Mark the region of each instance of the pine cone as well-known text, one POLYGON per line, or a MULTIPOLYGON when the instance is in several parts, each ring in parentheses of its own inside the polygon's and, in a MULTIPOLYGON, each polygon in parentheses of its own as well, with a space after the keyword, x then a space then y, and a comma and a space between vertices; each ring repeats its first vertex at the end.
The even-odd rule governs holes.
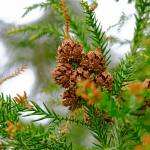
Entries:
POLYGON ((75 70, 70 77, 70 88, 74 86, 75 86, 75 85, 77 81, 77 74, 75 70))
POLYGON ((64 92, 63 97, 64 100, 63 103, 64 106, 69 107, 70 110, 72 110, 76 108, 78 104, 76 93, 76 89, 74 88, 70 89, 69 89, 64 92))
POLYGON ((51 73, 52 78, 56 81, 57 84, 61 85, 65 88, 67 88, 75 84, 76 81, 75 80, 73 77, 73 70, 71 65, 67 63, 63 63, 65 64, 59 64, 59 66, 54 69, 51 73), (71 81, 70 83, 70 78, 73 78, 71 81))
POLYGON ((80 64, 81 68, 82 66, 83 68, 88 70, 92 73, 100 73, 104 71, 105 69, 105 61, 101 53, 97 51, 93 52, 90 52, 86 55, 84 56, 80 64))
POLYGON ((110 73, 106 71, 105 71, 100 74, 96 75, 95 80, 96 84, 102 87, 104 87, 108 89, 110 92, 112 89, 113 80, 112 77, 110 73))
POLYGON ((76 42, 78 41, 65 40, 62 44, 58 49, 58 55, 57 59, 59 63, 80 63, 80 62, 82 58, 82 50, 83 48, 80 43, 76 42))
POLYGON ((89 79, 90 77, 90 72, 82 67, 78 67, 76 71, 77 77, 80 78, 85 79, 89 79))

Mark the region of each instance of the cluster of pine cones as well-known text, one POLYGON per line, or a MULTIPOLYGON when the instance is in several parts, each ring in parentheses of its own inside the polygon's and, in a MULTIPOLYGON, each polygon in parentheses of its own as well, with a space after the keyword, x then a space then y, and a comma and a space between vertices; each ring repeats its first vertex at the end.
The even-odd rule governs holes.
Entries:
POLYGON ((111 74, 106 71, 105 60, 100 51, 96 50, 90 52, 86 54, 83 52, 83 48, 81 44, 79 42, 68 39, 63 41, 62 45, 58 48, 58 53, 57 60, 58 64, 56 68, 52 71, 51 75, 54 80, 55 80, 57 84, 61 85, 66 89, 64 93, 63 94, 63 102, 64 106, 69 107, 70 110, 72 110, 79 106, 81 101, 81 98, 76 95, 77 83, 78 79, 89 79, 94 82, 97 86, 104 87, 110 91, 111 91, 112 87, 112 83, 113 83, 111 74))

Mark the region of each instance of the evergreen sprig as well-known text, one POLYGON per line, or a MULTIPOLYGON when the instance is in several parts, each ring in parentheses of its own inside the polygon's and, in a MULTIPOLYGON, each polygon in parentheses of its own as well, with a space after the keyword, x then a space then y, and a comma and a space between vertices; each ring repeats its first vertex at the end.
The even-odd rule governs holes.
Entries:
POLYGON ((89 42, 87 42, 88 38, 86 32, 86 26, 87 26, 84 21, 80 19, 80 20, 76 17, 75 16, 71 16, 70 23, 71 28, 71 32, 75 34, 75 36, 76 34, 82 44, 84 45, 84 51, 87 52, 91 49, 89 42), (80 29, 78 26, 80 23, 80 29))
POLYGON ((89 124, 89 131, 90 129, 92 133, 95 138, 96 140, 97 138, 98 143, 95 143, 95 144, 98 148, 103 150, 107 148, 111 148, 112 144, 111 129, 110 131, 111 124, 110 124, 105 120, 104 115, 99 109, 94 106, 90 106, 90 105, 86 107, 85 111, 88 115, 89 119, 90 117, 89 124))
POLYGON ((137 60, 138 53, 141 54, 137 51, 139 50, 143 50, 144 48, 142 45, 141 39, 144 39, 145 35, 145 30, 147 27, 148 23, 147 23, 149 16, 147 13, 147 9, 148 11, 150 8, 148 4, 150 3, 146 0, 137 0, 136 3, 137 14, 135 15, 136 21, 136 26, 134 34, 134 37, 131 46, 131 54, 130 54, 120 61, 120 63, 117 70, 115 70, 114 75, 114 82, 115 82, 113 86, 113 94, 115 95, 122 90, 122 87, 128 83, 126 82, 132 81, 135 72, 135 68, 137 60))
POLYGON ((35 150, 39 149, 44 150, 72 150, 72 144, 66 142, 66 138, 62 136, 55 135, 54 129, 47 127, 42 126, 38 126, 33 124, 23 125, 22 123, 22 127, 21 131, 17 132, 15 137, 13 140, 2 142, 3 148, 7 149, 11 147, 11 149, 15 150, 35 150))
POLYGON ((49 7, 50 3, 48 0, 47 2, 43 2, 35 4, 34 4, 31 6, 25 8, 26 10, 22 16, 23 17, 24 17, 33 10, 37 8, 43 9, 41 8, 47 9, 45 8, 49 7))
POLYGON ((9 96, 4 96, 2 93, 0 96, 0 138, 2 137, 3 139, 3 137, 7 138, 8 137, 8 133, 6 132, 7 122, 18 122, 20 117, 20 112, 24 110, 24 108, 20 105, 19 105, 9 96))
POLYGON ((114 95, 118 95, 120 91, 121 93, 123 86, 127 85, 128 83, 129 82, 133 80, 134 79, 135 67, 136 58, 129 54, 127 55, 126 56, 126 57, 122 59, 115 71, 114 70, 113 77, 114 81, 112 93, 114 95))
POLYGON ((29 41, 34 41, 41 38, 42 37, 47 35, 49 36, 53 35, 62 36, 63 34, 63 32, 55 26, 50 24, 44 25, 46 24, 38 24, 40 25, 35 25, 21 26, 13 28, 9 30, 8 31, 9 34, 14 34, 23 32, 23 33, 27 32, 31 32, 33 34, 29 36, 29 41))
MULTIPOLYGON (((62 33, 57 26, 58 25, 53 26, 49 25, 32 25, 34 26, 29 26, 17 27, 12 29, 7 33, 12 33, 23 32, 30 31, 35 32, 36 30, 36 34, 30 37, 29 39, 34 40, 36 40, 45 35, 54 33, 58 35, 58 36, 63 34, 62 33)), ((72 14, 70 16, 70 24, 71 32, 75 34, 80 42, 84 45, 84 49, 85 51, 89 51, 91 47, 90 48, 90 44, 87 41, 87 37, 85 29, 86 24, 85 23, 85 22, 80 19, 80 22, 77 18, 77 17, 72 14), (78 26, 80 23, 80 29, 78 26)), ((63 16, 63 12, 61 8, 61 4, 60 1, 56 0, 47 0, 46 2, 42 3, 35 4, 32 6, 27 7, 25 13, 24 11, 23 17, 27 15, 28 13, 37 8, 46 9, 51 8, 61 17, 63 16)))
POLYGON ((63 121, 68 121, 72 123, 79 124, 85 126, 86 126, 86 123, 84 121, 80 120, 75 117, 67 116, 62 116, 57 114, 53 111, 48 108, 44 102, 43 104, 45 109, 42 109, 36 102, 32 101, 33 108, 29 110, 25 110, 26 112, 30 112, 28 114, 24 115, 24 117, 36 115, 39 115, 39 118, 35 120, 32 121, 35 122, 40 121, 46 119, 50 119, 50 123, 59 123, 63 121))
POLYGON ((131 46, 131 50, 132 54, 136 54, 138 50, 142 50, 143 48, 142 49, 142 44, 141 39, 143 40, 147 33, 146 34, 146 30, 148 27, 148 21, 150 18, 149 14, 150 8, 150 2, 146 0, 136 0, 136 7, 135 7, 137 11, 137 13, 135 15, 136 22, 136 26, 135 28, 133 41, 131 46))
POLYGON ((110 51, 107 46, 108 46, 108 45, 105 33, 106 32, 102 31, 102 27, 100 23, 98 23, 98 18, 97 20, 96 15, 94 11, 91 11, 89 6, 87 2, 82 2, 81 5, 83 8, 85 12, 86 18, 86 22, 88 25, 89 36, 92 40, 92 41, 91 45, 92 44, 94 48, 98 48, 102 51, 103 55, 106 59, 107 60, 107 64, 111 63, 110 62, 109 60, 110 58, 109 51, 110 53, 110 51))
POLYGON ((20 114, 19 116, 20 111, 24 110, 24 108, 20 105, 19 105, 9 96, 4 97, 4 96, 2 93, 0 96, 0 125, 5 124, 5 122, 10 121, 11 121, 15 122, 19 120, 19 118, 20 114))

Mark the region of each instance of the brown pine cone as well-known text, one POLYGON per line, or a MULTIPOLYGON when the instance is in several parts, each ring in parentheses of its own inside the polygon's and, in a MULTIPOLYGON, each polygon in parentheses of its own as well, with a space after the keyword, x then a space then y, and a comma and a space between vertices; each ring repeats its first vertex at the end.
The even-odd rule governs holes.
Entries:
POLYGON ((82 58, 82 60, 80 64, 81 68, 82 66, 83 68, 88 70, 93 73, 100 73, 104 71, 106 67, 105 66, 105 61, 101 53, 97 51, 92 52, 94 51, 90 52, 82 58))
POLYGON ((77 108, 78 104, 78 102, 76 94, 76 89, 74 88, 70 89, 69 89, 64 92, 63 97, 64 100, 63 103, 64 106, 69 107, 70 110, 72 110, 76 108, 77 108))
POLYGON ((78 42, 77 41, 65 40, 62 44, 58 49, 58 55, 57 59, 59 63, 80 63, 80 62, 82 58, 82 52, 83 48, 81 44, 78 42))
POLYGON ((80 78, 85 79, 89 79, 90 77, 90 72, 82 67, 78 67, 76 71, 77 77, 80 78))
POLYGON ((70 77, 70 88, 74 86, 75 86, 75 85, 77 81, 77 74, 75 70, 70 77))
POLYGON ((99 86, 107 88, 110 92, 112 89, 113 80, 111 74, 109 72, 105 71, 100 74, 96 75, 95 80, 96 84, 99 86))
POLYGON ((76 81, 73 77, 73 70, 71 65, 67 63, 63 63, 65 64, 59 64, 51 73, 51 77, 55 80, 57 84, 61 85, 65 88, 67 88, 74 85, 76 81), (72 78, 71 82, 70 79, 70 78, 72 78))

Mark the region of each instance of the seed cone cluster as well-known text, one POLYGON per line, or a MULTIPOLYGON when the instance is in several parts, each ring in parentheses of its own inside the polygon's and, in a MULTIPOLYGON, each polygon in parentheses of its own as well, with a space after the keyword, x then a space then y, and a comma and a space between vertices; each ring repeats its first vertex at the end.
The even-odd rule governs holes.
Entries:
POLYGON ((59 45, 57 60, 58 64, 54 70, 51 73, 52 78, 54 79, 57 84, 61 85, 66 89, 63 94, 63 104, 68 107, 72 110, 79 106, 80 104, 81 98, 76 94, 77 86, 77 82, 82 79, 88 79, 92 81, 96 84, 97 87, 104 87, 110 91, 112 88, 112 83, 113 83, 111 74, 106 71, 105 60, 100 51, 96 50, 90 52, 86 54, 83 52, 83 48, 81 44, 78 42, 74 40, 70 40, 66 39, 66 41, 65 39, 60 47, 59 45))

